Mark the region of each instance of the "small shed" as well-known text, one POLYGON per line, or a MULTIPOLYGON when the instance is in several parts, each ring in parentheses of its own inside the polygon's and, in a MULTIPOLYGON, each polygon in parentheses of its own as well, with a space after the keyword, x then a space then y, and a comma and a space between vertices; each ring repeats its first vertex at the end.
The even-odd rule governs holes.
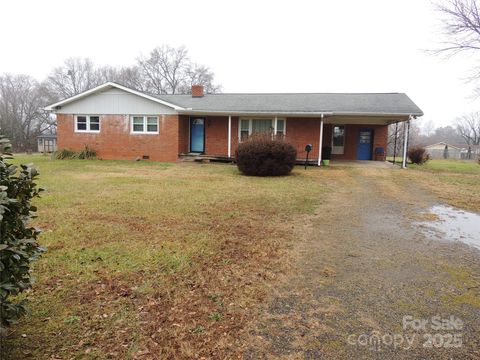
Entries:
POLYGON ((44 134, 37 137, 38 145, 38 152, 45 153, 51 153, 57 150, 57 135, 55 134, 44 134))
POLYGON ((440 159, 444 158, 455 159, 462 159, 462 152, 463 148, 461 147, 450 144, 443 142, 438 143, 429 145, 424 147, 432 159, 440 159))

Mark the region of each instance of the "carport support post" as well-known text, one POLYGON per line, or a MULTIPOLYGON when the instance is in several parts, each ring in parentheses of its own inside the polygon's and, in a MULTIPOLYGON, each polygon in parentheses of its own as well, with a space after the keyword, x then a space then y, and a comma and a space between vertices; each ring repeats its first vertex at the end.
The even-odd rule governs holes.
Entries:
POLYGON ((321 164, 322 156, 322 152, 323 134, 323 129, 324 121, 323 123, 324 114, 321 114, 320 128, 319 143, 318 163, 318 166, 322 165, 321 164))
POLYGON ((396 161, 397 144, 398 132, 398 120, 395 124, 395 135, 394 142, 393 159, 393 165, 395 165, 396 161))
POLYGON ((229 116, 228 119, 228 156, 230 159, 231 155, 231 116, 229 116))
POLYGON ((404 123, 404 138, 403 151, 402 168, 406 169, 406 161, 408 144, 409 128, 410 123, 410 119, 405 122, 404 123))

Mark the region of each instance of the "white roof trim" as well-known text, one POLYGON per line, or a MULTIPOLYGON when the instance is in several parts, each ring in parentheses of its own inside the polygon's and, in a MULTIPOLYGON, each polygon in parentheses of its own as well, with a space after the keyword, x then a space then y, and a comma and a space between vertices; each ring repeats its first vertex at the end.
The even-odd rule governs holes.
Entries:
POLYGON ((196 115, 235 115, 233 116, 242 115, 254 115, 258 116, 267 115, 283 115, 313 117, 318 117, 322 115, 327 116, 358 116, 381 117, 398 117, 421 116, 424 114, 419 113, 415 114, 407 113, 394 113, 378 112, 374 113, 370 112, 338 112, 324 111, 320 112, 298 111, 239 111, 217 110, 204 110, 188 109, 189 108, 179 110, 179 114, 196 115))
POLYGON ((267 116, 282 115, 287 115, 308 116, 317 117, 322 115, 332 115, 332 112, 301 112, 269 111, 239 111, 217 110, 200 110, 186 109, 178 110, 179 114, 194 115, 219 115, 226 116, 231 115, 236 116, 240 116, 244 115, 249 116, 262 116, 269 115, 267 116))
POLYGON ((44 108, 44 110, 51 111, 55 111, 56 107, 64 105, 80 99, 110 87, 117 88, 129 93, 145 98, 152 101, 169 107, 175 110, 183 110, 184 108, 157 98, 129 88, 112 82, 108 82, 91 89, 71 97, 50 105, 44 108))

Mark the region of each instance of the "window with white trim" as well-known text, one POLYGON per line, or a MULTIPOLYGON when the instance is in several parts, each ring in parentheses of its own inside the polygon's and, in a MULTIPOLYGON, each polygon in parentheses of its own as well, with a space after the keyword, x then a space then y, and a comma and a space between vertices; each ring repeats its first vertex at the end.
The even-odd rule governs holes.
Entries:
POLYGON ((285 119, 277 119, 276 134, 278 136, 279 136, 283 137, 285 134, 285 119))
POLYGON ((75 118, 75 132, 100 132, 100 116, 96 115, 76 115, 75 118))
POLYGON ((241 119, 240 124, 240 141, 243 141, 247 139, 250 133, 250 121, 247 119, 241 119))
POLYGON ((138 134, 159 134, 159 120, 158 116, 147 116, 135 115, 131 117, 131 132, 138 134))
POLYGON ((264 118, 241 118, 239 128, 239 137, 240 141, 244 141, 251 135, 255 133, 269 133, 274 134, 276 128, 276 136, 284 136, 286 131, 286 119, 264 118))

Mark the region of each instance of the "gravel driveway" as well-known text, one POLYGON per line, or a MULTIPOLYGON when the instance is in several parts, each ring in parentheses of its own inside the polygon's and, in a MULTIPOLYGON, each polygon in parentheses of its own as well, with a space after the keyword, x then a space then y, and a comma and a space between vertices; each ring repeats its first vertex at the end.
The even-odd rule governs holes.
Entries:
POLYGON ((426 238, 416 222, 426 217, 420 214, 439 201, 405 180, 400 169, 352 168, 332 168, 325 171, 325 183, 331 189, 314 216, 300 220, 295 227, 298 238, 293 251, 294 255, 292 271, 272 289, 271 299, 264 307, 250 333, 244 355, 245 359, 271 358, 300 359, 480 359, 480 251, 459 243, 445 242, 426 238))

